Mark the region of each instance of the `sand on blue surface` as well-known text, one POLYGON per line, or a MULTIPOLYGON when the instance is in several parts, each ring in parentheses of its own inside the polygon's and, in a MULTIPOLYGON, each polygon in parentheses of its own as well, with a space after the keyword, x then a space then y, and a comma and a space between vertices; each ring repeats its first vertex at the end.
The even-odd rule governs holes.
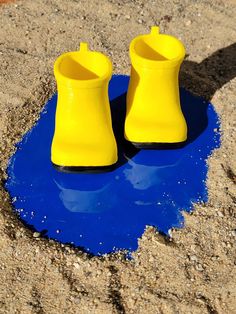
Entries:
POLYGON ((236 257, 235 244, 236 157, 235 150, 236 117, 235 76, 236 34, 235 27, 236 5, 234 0, 196 0, 175 1, 151 0, 144 1, 106 0, 93 1, 83 0, 23 0, 0 6, 0 161, 1 188, 0 193, 0 313, 158 313, 219 313, 235 313, 235 279, 236 275, 235 264, 236 257), (131 39, 139 34, 147 33, 153 24, 160 24, 161 31, 179 37, 186 46, 187 56, 181 69, 180 84, 192 93, 212 102, 220 117, 222 130, 222 146, 208 159, 209 169, 207 181, 209 199, 206 204, 195 205, 192 215, 185 214, 185 228, 171 231, 170 241, 150 227, 139 241, 139 246, 132 261, 126 261, 121 254, 101 258, 89 256, 74 248, 47 240, 23 225, 13 211, 9 196, 4 187, 8 160, 15 150, 14 146, 35 123, 43 106, 56 91, 52 68, 55 58, 63 52, 78 49, 80 41, 88 41, 91 48, 105 53, 112 58, 114 73, 128 75, 130 70, 128 49, 131 39))

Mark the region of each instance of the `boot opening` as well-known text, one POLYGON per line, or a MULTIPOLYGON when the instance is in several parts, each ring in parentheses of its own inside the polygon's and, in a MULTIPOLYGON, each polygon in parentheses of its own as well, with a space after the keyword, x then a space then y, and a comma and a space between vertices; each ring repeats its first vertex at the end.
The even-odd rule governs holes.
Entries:
POLYGON ((162 35, 154 36, 150 35, 146 35, 138 38, 134 45, 134 49, 135 53, 141 57, 149 60, 158 61, 169 61, 174 60, 179 58, 181 59, 184 55, 184 49, 182 43, 177 39, 171 36, 167 35, 162 35))
POLYGON ((59 66, 59 70, 61 74, 65 77, 69 79, 78 80, 92 80, 100 78, 106 75, 109 71, 109 66, 108 62, 107 57, 99 53, 94 52, 90 52, 85 54, 81 54, 80 52, 73 52, 69 53, 66 53, 61 59, 59 66))

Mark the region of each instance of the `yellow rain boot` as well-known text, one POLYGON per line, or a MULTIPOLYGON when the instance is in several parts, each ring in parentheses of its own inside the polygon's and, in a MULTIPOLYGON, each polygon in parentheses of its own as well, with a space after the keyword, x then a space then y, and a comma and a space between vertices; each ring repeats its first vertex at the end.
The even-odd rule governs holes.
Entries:
POLYGON ((127 109, 125 125, 125 138, 139 147, 143 147, 158 143, 177 143, 185 141, 187 137, 187 127, 185 119, 181 110, 179 96, 178 75, 180 67, 185 55, 185 49, 183 45, 179 40, 172 36, 163 34, 159 34, 159 27, 152 27, 150 34, 145 35, 141 35, 133 39, 130 45, 131 69, 131 73, 127 96, 127 109))
POLYGON ((58 96, 55 124, 55 131, 51 148, 51 161, 59 170, 66 171, 89 170, 105 169, 117 162, 117 150, 116 141, 113 133, 110 108, 108 94, 108 86, 112 73, 112 65, 110 61, 106 56, 99 52, 94 52, 89 50, 86 43, 81 43, 79 51, 62 54, 56 61, 54 65, 54 72, 57 84, 58 96))

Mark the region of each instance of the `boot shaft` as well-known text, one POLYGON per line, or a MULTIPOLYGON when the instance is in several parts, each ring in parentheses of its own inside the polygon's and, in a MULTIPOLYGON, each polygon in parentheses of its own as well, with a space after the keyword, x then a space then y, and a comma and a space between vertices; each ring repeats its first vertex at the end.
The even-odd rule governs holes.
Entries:
POLYGON ((125 127, 125 135, 128 140, 133 142, 156 143, 166 143, 181 142, 186 140, 187 132, 187 126, 180 107, 178 77, 180 66, 183 60, 185 53, 184 45, 177 39, 169 35, 159 34, 159 27, 153 27, 151 33, 147 35, 142 35, 134 38, 130 45, 131 70, 131 74, 127 97, 127 113, 125 127))
POLYGON ((60 56, 56 61, 54 67, 54 72, 57 84, 58 96, 55 124, 55 131, 51 151, 51 157, 52 161, 55 165, 67 167, 86 167, 107 166, 115 163, 117 159, 117 149, 112 127, 110 107, 108 96, 108 86, 112 73, 112 65, 109 59, 101 53, 97 52, 89 51, 86 44, 82 43, 80 47, 80 51, 66 53, 60 56))

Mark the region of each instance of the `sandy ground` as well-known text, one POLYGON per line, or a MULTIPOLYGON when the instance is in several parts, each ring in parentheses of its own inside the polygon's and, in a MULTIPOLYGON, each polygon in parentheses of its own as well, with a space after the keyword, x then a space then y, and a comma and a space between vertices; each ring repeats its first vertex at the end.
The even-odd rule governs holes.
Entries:
POLYGON ((0 5, 0 163, 1 170, 0 205, 0 313, 68 313, 216 313, 229 314, 236 313, 236 253, 235 249, 236 231, 236 190, 235 159, 236 117, 235 77, 236 71, 236 22, 236 1, 202 0, 151 0, 119 0, 57 0, 24 0, 0 5), (150 227, 139 242, 139 248, 132 261, 126 261, 121 254, 102 258, 92 258, 77 250, 42 238, 37 238, 19 222, 12 210, 9 198, 3 187, 7 162, 14 149, 14 145, 35 122, 44 103, 56 91, 52 71, 53 62, 58 55, 65 51, 78 49, 79 41, 88 41, 91 48, 104 52, 112 58, 115 73, 129 74, 128 46, 132 38, 141 33, 147 33, 152 24, 159 24, 162 31, 178 36, 185 43, 188 54, 181 71, 181 86, 212 101, 221 118, 223 135, 221 148, 209 159, 209 203, 202 205, 196 205, 193 213, 186 216, 186 227, 181 230, 173 230, 171 242, 163 237, 150 227))

